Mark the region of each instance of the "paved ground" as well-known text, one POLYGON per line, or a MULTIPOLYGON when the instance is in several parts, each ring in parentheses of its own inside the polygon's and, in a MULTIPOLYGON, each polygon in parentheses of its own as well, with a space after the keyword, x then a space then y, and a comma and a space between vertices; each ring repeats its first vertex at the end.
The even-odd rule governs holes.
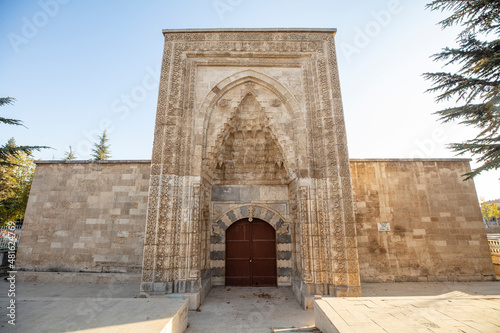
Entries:
POLYGON ((331 324, 322 324, 325 320, 316 319, 316 325, 325 332, 335 332, 334 327, 341 333, 348 333, 355 332, 364 333, 368 332, 372 333, 385 332, 393 333, 406 332, 489 332, 493 333, 500 332, 500 296, 464 296, 449 295, 442 296, 394 297, 329 298, 324 298, 316 303, 316 314, 324 313, 331 324), (327 330, 329 326, 331 331, 327 330))
POLYGON ((164 328, 168 321, 183 305, 186 301, 151 298, 136 298, 139 288, 137 284, 97 284, 75 283, 27 283, 19 282, 15 284, 15 312, 16 326, 8 324, 7 307, 12 298, 8 296, 9 288, 9 283, 2 278, 0 282, 0 332, 38 333, 71 332, 99 333, 150 332, 159 332, 164 328))
POLYGON ((468 332, 500 332, 500 282, 491 282, 457 283, 447 282, 445 283, 406 283, 384 284, 367 284, 363 286, 363 298, 324 298, 319 302, 322 312, 326 315, 315 323, 327 333, 325 327, 329 326, 319 322, 329 319, 340 333, 354 332, 468 332))
MULTIPOLYGON (((0 279, 0 332, 70 332, 100 328, 102 332, 121 332, 126 331, 122 325, 139 324, 141 329, 165 316, 165 298, 136 299, 139 287, 135 284, 22 283, 16 283, 17 324, 25 326, 16 326, 14 331, 7 323, 6 308, 10 299, 7 295, 10 284, 0 279), (60 326, 49 326, 58 322, 60 326)), ((271 332, 271 328, 282 328, 310 326, 314 324, 314 315, 312 311, 303 311, 299 305, 290 289, 258 288, 213 288, 198 312, 189 310, 189 333, 209 332, 271 332)), ((439 296, 447 302, 458 306, 451 311, 456 311, 458 317, 478 319, 485 313, 490 317, 500 318, 500 304, 496 301, 485 300, 478 304, 468 302, 471 296, 500 295, 500 282, 487 282, 459 283, 446 282, 442 283, 417 283, 363 284, 362 288, 364 297, 381 303, 373 297, 391 298, 397 296, 406 296, 399 300, 410 299, 415 303, 409 305, 408 310, 404 310, 400 303, 387 302, 381 318, 392 318, 396 315, 402 316, 418 309, 430 309, 436 312, 436 306, 441 307, 436 300, 429 300, 427 296, 439 296)), ((423 325, 415 331, 432 332, 432 328, 423 325)), ((480 332, 491 332, 488 327, 478 326, 480 332)), ((360 299, 348 299, 352 302, 360 299)), ((362 333, 371 333, 366 330, 362 333)))
POLYGON ((188 318, 189 325, 187 333, 231 333, 246 332, 250 333, 271 332, 271 329, 314 326, 314 311, 304 311, 300 306, 291 289, 236 287, 227 287, 225 288, 213 288, 198 312, 190 311, 188 318))

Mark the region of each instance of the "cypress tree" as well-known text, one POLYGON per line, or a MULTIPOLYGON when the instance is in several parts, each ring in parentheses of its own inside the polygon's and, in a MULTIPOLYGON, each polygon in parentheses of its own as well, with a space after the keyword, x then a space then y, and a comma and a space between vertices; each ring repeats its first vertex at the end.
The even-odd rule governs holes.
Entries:
POLYGON ((69 160, 67 161, 74 160, 76 159, 76 153, 75 155, 72 149, 72 147, 70 144, 69 149, 69 151, 65 152, 65 156, 64 160, 69 160))
POLYGON ((107 143, 109 140, 106 133, 106 130, 104 130, 102 135, 98 137, 98 141, 99 142, 95 143, 93 150, 92 148, 92 156, 94 160, 108 160, 111 156, 109 147, 111 146, 107 143))

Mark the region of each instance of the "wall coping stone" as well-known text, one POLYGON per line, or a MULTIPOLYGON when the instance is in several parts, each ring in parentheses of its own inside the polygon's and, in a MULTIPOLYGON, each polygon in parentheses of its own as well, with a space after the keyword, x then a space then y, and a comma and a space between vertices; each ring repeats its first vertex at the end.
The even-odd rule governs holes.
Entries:
POLYGON ((349 161, 352 162, 457 162, 472 161, 472 159, 468 158, 350 158, 349 161))
POLYGON ((39 160, 34 162, 36 163, 34 164, 143 164, 150 164, 152 160, 107 160, 103 161, 99 160, 72 160, 68 161, 64 160, 39 160))
MULTIPOLYGON (((469 158, 413 158, 415 159, 407 158, 350 158, 349 161, 352 162, 456 162, 473 161, 469 158)), ((63 160, 37 160, 34 164, 124 164, 151 163, 151 160, 107 160, 103 161, 95 160, 73 160, 69 161, 63 160)))
POLYGON ((164 35, 168 33, 201 33, 205 34, 208 33, 231 32, 270 32, 268 33, 277 32, 303 32, 332 33, 336 34, 337 30, 336 28, 215 28, 213 29, 163 29, 162 32, 164 35))

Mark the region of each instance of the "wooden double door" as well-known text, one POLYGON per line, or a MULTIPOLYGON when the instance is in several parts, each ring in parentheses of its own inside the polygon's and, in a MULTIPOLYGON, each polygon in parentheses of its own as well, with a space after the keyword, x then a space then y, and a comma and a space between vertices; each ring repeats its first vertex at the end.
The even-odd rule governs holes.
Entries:
POLYGON ((270 224, 258 219, 251 221, 247 219, 243 219, 232 224, 226 231, 226 275, 225 277, 227 286, 277 286, 276 242, 276 234, 274 229, 270 224))

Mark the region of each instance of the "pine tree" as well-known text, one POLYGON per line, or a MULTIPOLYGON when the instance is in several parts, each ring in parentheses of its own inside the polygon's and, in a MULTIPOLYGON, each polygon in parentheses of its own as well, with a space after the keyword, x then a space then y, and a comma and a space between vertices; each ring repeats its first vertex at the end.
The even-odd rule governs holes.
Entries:
MULTIPOLYGON (((11 157, 16 157, 20 156, 24 153, 30 155, 34 151, 38 151, 44 148, 50 148, 45 146, 19 146, 15 145, 13 146, 8 143, 3 146, 0 146, 0 166, 11 165, 15 159, 11 159, 11 157)), ((10 125, 14 125, 26 127, 22 121, 16 119, 12 119, 0 117, 0 123, 10 125)), ((2 97, 0 100, 0 106, 10 105, 14 103, 15 98, 9 97, 2 97)))
POLYGON ((76 153, 75 155, 72 149, 72 146, 70 145, 69 147, 69 151, 65 152, 65 156, 64 160, 70 161, 71 160, 75 160, 76 158, 76 153))
POLYGON ((107 160, 111 157, 109 149, 110 145, 106 143, 110 140, 107 137, 106 130, 104 130, 102 135, 99 137, 98 142, 94 144, 94 149, 92 149, 93 154, 92 155, 93 159, 96 160, 107 160))
POLYGON ((434 61, 445 61, 445 65, 459 65, 456 73, 443 72, 431 73, 423 73, 426 79, 433 81, 433 87, 426 91, 430 92, 440 92, 435 101, 446 101, 454 98, 459 106, 446 109, 436 112, 442 122, 460 121, 459 123, 479 129, 479 134, 475 137, 460 143, 451 143, 450 148, 459 154, 471 153, 481 165, 465 175, 468 180, 484 171, 500 169, 500 27, 500 0, 476 0, 472 1, 446 0, 436 0, 426 5, 431 10, 452 11, 451 15, 439 23, 443 29, 456 25, 460 25, 465 28, 457 37, 458 48, 445 47, 440 53, 433 55, 434 61))

